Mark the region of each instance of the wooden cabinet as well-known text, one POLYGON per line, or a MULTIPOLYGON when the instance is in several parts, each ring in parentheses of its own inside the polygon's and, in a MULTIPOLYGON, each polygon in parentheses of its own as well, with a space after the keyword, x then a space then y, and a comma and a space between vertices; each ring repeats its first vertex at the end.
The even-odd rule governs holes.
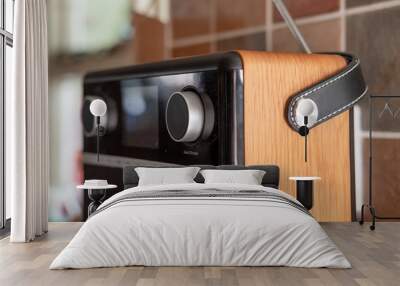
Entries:
POLYGON ((350 135, 349 112, 344 113, 312 129, 308 138, 309 154, 308 162, 304 162, 304 138, 290 128, 286 120, 286 106, 289 98, 298 92, 342 69, 346 63, 342 57, 334 55, 271 53, 251 51, 239 51, 243 61, 244 69, 244 137, 245 161, 246 165, 255 164, 277 164, 280 168, 280 189, 295 196, 295 183, 289 180, 289 176, 318 176, 323 179, 315 184, 316 189, 312 214, 320 221, 351 221, 351 179, 350 156, 350 135))

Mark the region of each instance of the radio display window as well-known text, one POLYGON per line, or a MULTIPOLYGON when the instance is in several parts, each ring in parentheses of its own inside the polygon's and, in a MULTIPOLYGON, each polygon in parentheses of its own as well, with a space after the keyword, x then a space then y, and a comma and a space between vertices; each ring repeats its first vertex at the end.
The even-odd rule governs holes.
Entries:
POLYGON ((159 117, 158 86, 138 86, 136 80, 126 80, 121 82, 122 126, 122 143, 124 146, 131 147, 146 148, 155 149, 159 148, 159 117))

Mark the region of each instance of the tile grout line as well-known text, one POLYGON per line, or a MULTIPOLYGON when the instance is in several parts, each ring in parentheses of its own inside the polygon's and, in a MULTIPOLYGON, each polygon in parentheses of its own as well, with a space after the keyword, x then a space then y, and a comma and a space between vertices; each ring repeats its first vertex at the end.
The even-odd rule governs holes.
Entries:
POLYGON ((346 5, 345 0, 340 0, 340 50, 342 51, 346 51, 346 5))
POLYGON ((246 28, 226 32, 222 32, 218 33, 218 32, 208 34, 208 35, 197 36, 188 38, 184 38, 177 40, 173 41, 173 47, 180 47, 189 46, 194 44, 198 44, 212 41, 229 39, 245 35, 253 34, 266 31, 266 27, 265 24, 256 27, 246 28))
POLYGON ((349 7, 346 11, 346 15, 353 15, 365 13, 382 10, 395 7, 400 6, 400 0, 394 0, 390 1, 386 1, 378 3, 375 3, 367 5, 350 8, 349 7))
MULTIPOLYGON (((296 25, 300 26, 303 25, 316 23, 330 20, 339 18, 340 16, 340 10, 338 10, 338 11, 311 16, 297 19, 294 20, 296 24, 296 25)), ((286 24, 283 22, 273 23, 273 28, 274 30, 279 29, 286 27, 286 24)))
POLYGON ((217 9, 218 9, 216 1, 212 1, 212 3, 210 6, 211 12, 210 10, 211 18, 210 22, 211 20, 210 26, 211 24, 210 31, 211 29, 210 38, 210 48, 211 52, 215 52, 218 50, 217 43, 217 9))
POLYGON ((272 31, 273 19, 273 14, 274 4, 273 6, 272 0, 266 0, 266 43, 266 47, 267 51, 272 51, 273 49, 273 35, 272 31))
POLYGON ((164 56, 167 58, 171 58, 173 54, 173 43, 172 45, 173 33, 172 24, 170 20, 166 25, 166 31, 164 37, 164 41, 166 48, 165 46, 164 52, 164 56))

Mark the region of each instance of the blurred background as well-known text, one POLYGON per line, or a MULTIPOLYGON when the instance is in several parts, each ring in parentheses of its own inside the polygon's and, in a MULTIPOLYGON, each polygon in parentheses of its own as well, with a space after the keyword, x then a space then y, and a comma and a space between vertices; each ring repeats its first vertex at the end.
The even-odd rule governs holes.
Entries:
MULTIPOLYGON (((278 51, 301 51, 269 0, 76 0, 48 0, 49 42, 49 88, 51 148, 51 188, 49 196, 50 221, 81 221, 83 193, 76 190, 75 186, 83 182, 82 159, 82 145, 83 139, 80 115, 82 100, 82 78, 88 71, 213 52, 240 49, 278 51)), ((400 73, 400 0, 284 0, 287 7, 313 51, 349 51, 361 57, 363 70, 372 93, 378 95, 399 95, 400 73)), ((400 177, 397 170, 400 165, 400 142, 399 138, 400 100, 394 100, 388 104, 392 112, 378 113, 377 120, 384 120, 376 123, 376 151, 379 155, 376 161, 374 185, 383 193, 376 202, 379 215, 400 215, 397 207, 400 203, 398 188, 400 177), (393 208, 379 207, 385 205, 385 201, 392 201, 393 208)), ((368 185, 368 100, 364 100, 354 110, 354 156, 357 211, 364 200, 368 185)), ((377 108, 384 108, 385 102, 377 103, 377 108)))

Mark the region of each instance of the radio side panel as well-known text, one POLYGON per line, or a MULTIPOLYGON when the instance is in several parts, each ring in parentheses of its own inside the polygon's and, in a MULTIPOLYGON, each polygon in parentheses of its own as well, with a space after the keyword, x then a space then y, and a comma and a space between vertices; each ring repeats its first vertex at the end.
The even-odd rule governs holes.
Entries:
POLYGON ((289 176, 318 176, 323 179, 315 182, 314 201, 314 206, 311 212, 318 221, 351 221, 351 176, 350 153, 350 135, 349 112, 344 113, 312 129, 308 137, 308 163, 304 159, 304 138, 290 128, 286 120, 286 105, 290 97, 302 90, 342 69, 346 64, 344 59, 339 56, 330 55, 277 53, 272 53, 249 51, 238 51, 242 58, 244 69, 244 153, 246 165, 259 164, 277 164, 281 169, 280 189, 294 196, 296 189, 295 182, 289 180, 289 176))

